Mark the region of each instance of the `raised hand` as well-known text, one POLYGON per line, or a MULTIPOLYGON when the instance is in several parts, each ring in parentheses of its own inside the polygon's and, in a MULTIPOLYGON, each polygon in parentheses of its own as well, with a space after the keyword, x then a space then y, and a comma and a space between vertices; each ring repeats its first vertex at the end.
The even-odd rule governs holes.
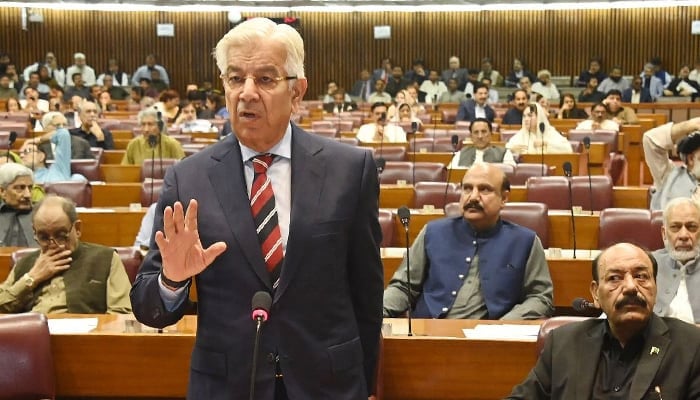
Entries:
POLYGON ((226 250, 226 244, 222 242, 216 242, 206 249, 203 249, 199 236, 197 222, 198 202, 192 198, 185 215, 181 202, 176 202, 173 207, 167 206, 164 212, 164 218, 163 231, 156 232, 155 239, 162 257, 163 273, 168 279, 175 281, 184 281, 204 270, 221 254, 226 250))

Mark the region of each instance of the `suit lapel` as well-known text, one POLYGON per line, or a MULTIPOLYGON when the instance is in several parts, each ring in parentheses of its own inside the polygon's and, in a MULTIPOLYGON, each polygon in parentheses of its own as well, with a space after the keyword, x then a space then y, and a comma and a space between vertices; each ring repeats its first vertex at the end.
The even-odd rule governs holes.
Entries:
POLYGON ((648 339, 646 340, 640 356, 630 390, 630 399, 642 399, 646 394, 665 356, 670 344, 670 340, 667 335, 668 331, 668 327, 662 319, 653 314, 650 321, 651 325, 648 339))
POLYGON ((583 335, 580 345, 575 348, 575 356, 577 360, 577 371, 575 377, 570 378, 576 380, 576 390, 575 394, 577 399, 591 399, 593 384, 595 380, 598 363, 602 346, 602 334, 605 322, 602 320, 600 324, 596 324, 583 335))
POLYGON ((313 216, 317 214, 320 206, 325 172, 322 160, 319 154, 323 148, 322 143, 292 124, 291 179, 291 186, 292 190, 291 197, 290 225, 284 263, 282 267, 279 286, 275 292, 274 302, 280 298, 289 284, 300 265, 301 256, 306 252, 305 246, 309 243, 310 228, 313 221, 313 216))
POLYGON ((209 166, 207 172, 218 201, 223 210, 230 229, 248 262, 262 282, 272 291, 272 286, 269 272, 267 270, 260 248, 253 219, 250 210, 250 205, 244 175, 243 164, 239 144, 232 134, 227 140, 231 142, 231 146, 220 146, 220 150, 212 155, 212 162, 209 166))

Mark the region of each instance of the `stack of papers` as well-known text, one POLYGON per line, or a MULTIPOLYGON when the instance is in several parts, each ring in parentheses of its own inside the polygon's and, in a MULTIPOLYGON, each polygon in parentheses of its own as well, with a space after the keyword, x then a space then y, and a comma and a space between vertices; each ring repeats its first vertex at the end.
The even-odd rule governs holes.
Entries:
POLYGON ((49 319, 48 324, 49 330, 51 334, 74 334, 87 333, 95 329, 98 324, 98 318, 59 318, 57 319, 49 319))
POLYGON ((527 341, 536 341, 540 326, 536 325, 504 324, 480 324, 471 329, 463 329, 464 334, 467 339, 482 340, 504 340, 527 341))

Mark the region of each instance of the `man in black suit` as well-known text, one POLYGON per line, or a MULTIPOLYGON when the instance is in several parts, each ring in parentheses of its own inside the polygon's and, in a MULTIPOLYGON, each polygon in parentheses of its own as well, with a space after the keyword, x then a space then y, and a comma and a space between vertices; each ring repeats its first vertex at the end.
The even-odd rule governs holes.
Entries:
POLYGON ((258 17, 239 24, 222 38, 215 51, 234 132, 223 140, 169 168, 156 212, 152 244, 132 289, 131 298, 136 318, 150 326, 163 327, 177 322, 185 312, 192 277, 196 276, 199 305, 197 338, 192 355, 188 399, 221 400, 248 398, 255 328, 251 315, 251 297, 261 291, 272 295, 269 319, 262 328, 254 389, 256 399, 320 399, 365 400, 372 389, 377 358, 382 317, 383 271, 379 251, 381 231, 378 221, 378 181, 372 153, 305 132, 290 122, 308 87, 303 68, 304 44, 296 29, 258 17))
POLYGON ((595 305, 604 311, 608 319, 592 319, 567 325, 556 329, 550 333, 537 363, 524 382, 514 388, 508 399, 538 400, 543 399, 700 399, 700 328, 673 318, 661 318, 652 313, 657 293, 656 279, 657 265, 652 255, 630 243, 620 243, 605 250, 594 260, 592 270, 593 278, 590 289, 595 305))
POLYGON ((476 84, 474 90, 474 95, 472 99, 468 99, 462 102, 459 107, 456 119, 458 121, 472 121, 478 118, 485 118, 491 123, 493 123, 495 116, 495 111, 487 103, 489 94, 487 86, 480 84, 476 84))
POLYGON ((333 102, 323 104, 324 112, 331 114, 338 114, 344 112, 348 112, 357 110, 357 105, 353 102, 345 102, 345 91, 340 87, 333 96, 333 102))
POLYGON ((635 76, 632 80, 632 86, 622 91, 621 101, 625 103, 650 103, 654 101, 650 93, 649 89, 642 86, 642 78, 639 76, 635 76))

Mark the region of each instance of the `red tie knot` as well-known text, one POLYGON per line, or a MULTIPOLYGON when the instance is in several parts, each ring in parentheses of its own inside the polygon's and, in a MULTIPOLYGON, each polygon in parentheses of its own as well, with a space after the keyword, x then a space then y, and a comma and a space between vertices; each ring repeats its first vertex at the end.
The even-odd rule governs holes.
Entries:
POLYGON ((253 162, 254 172, 258 174, 262 174, 266 173, 269 167, 272 163, 274 156, 269 153, 261 154, 253 157, 253 162))

